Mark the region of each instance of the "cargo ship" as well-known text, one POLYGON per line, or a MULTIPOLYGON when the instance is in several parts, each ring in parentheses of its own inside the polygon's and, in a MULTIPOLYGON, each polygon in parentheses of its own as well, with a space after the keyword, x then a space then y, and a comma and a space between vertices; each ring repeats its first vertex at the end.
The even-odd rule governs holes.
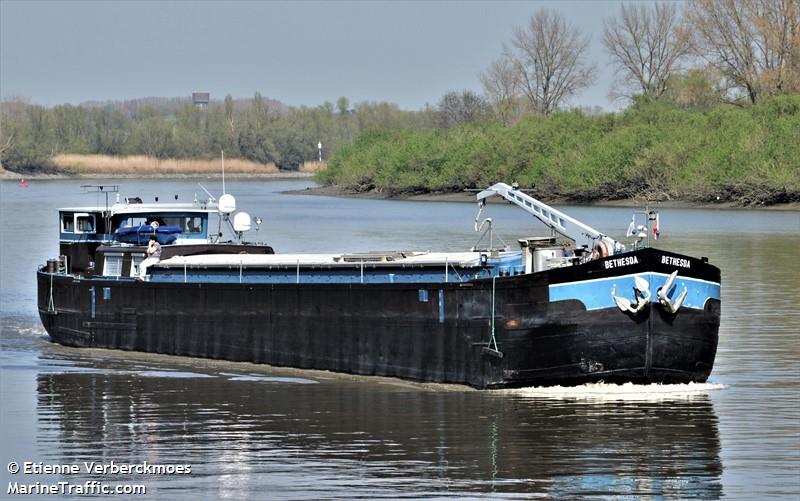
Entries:
POLYGON ((409 379, 418 381, 466 384, 479 389, 547 385, 577 385, 590 382, 681 383, 706 381, 714 366, 720 318, 720 270, 703 257, 695 258, 649 246, 658 218, 645 211, 643 224, 632 225, 635 240, 629 247, 508 184, 499 183, 477 193, 476 231, 483 234, 477 245, 462 252, 397 251, 356 253, 280 254, 265 244, 244 241, 253 223, 245 212, 235 213, 235 200, 229 195, 186 204, 143 204, 137 199, 119 200, 109 207, 59 209, 60 257, 42 265, 37 272, 39 314, 52 340, 68 346, 109 348, 409 379), (491 218, 480 219, 488 198, 502 197, 545 224, 550 235, 520 239, 517 250, 494 245, 491 218), (161 260, 142 269, 145 252, 142 237, 156 236, 161 243, 161 260), (237 238, 223 243, 219 229, 227 224, 237 238), (211 216, 219 218, 212 232, 211 216))

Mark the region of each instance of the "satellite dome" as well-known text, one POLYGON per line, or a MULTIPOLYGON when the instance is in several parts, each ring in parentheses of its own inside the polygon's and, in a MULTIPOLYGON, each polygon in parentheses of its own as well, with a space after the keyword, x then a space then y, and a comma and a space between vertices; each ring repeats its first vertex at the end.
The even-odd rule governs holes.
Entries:
POLYGON ((234 230, 237 232, 245 232, 251 230, 251 218, 249 214, 245 212, 239 212, 234 216, 233 223, 234 230))
POLYGON ((226 214, 230 214, 236 210, 236 202, 234 196, 229 194, 224 194, 219 198, 218 208, 221 213, 226 214))

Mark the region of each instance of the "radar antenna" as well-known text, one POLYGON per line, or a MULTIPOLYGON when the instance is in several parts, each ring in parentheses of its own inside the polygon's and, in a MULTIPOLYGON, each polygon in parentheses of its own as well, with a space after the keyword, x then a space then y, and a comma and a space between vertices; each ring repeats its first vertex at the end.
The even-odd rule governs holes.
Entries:
POLYGON ((108 199, 109 193, 119 193, 119 185, 81 185, 80 187, 84 189, 84 193, 94 193, 98 194, 103 193, 105 194, 105 210, 103 214, 104 221, 107 229, 109 227, 110 223, 109 201, 108 199))

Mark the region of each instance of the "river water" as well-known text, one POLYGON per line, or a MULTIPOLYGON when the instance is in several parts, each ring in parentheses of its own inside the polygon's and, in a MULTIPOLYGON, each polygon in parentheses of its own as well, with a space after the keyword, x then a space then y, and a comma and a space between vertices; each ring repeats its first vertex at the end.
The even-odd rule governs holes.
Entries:
MULTIPOLYGON (((800 285, 800 212, 666 209, 661 212, 662 237, 655 246, 709 259, 722 269, 722 320, 716 364, 708 385, 632 386, 593 385, 585 387, 479 391, 458 386, 438 385, 120 351, 66 348, 50 342, 35 312, 35 268, 57 254, 57 208, 104 203, 102 195, 84 194, 77 181, 33 181, 26 190, 7 180, 0 184, 0 349, 0 424, 2 475, 0 498, 26 497, 8 493, 9 482, 143 484, 147 499, 193 500, 198 499, 466 498, 715 499, 797 499, 800 494, 800 285), (110 463, 191 465, 191 474, 157 475, 86 474, 60 475, 8 474, 8 462, 57 464, 110 463)), ((237 196, 238 207, 265 221, 250 239, 269 242, 278 252, 353 251, 410 249, 463 250, 474 245, 474 204, 364 200, 281 194, 311 183, 296 181, 228 181, 228 190, 237 196)), ((495 220, 496 233, 508 243, 545 230, 522 211, 499 203, 485 212, 495 220)), ((203 193, 194 181, 123 181, 123 194, 186 200, 203 193)), ((629 208, 564 207, 569 214, 619 239, 631 218, 629 208)), ((219 192, 219 181, 201 180, 212 191, 219 192)))

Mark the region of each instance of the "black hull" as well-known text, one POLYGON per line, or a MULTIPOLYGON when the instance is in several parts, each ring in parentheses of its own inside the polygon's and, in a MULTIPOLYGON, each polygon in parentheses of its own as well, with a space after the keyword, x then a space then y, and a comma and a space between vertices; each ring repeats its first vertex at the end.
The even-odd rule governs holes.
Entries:
MULTIPOLYGON (((495 306, 492 313, 492 280, 441 284, 198 284, 143 282, 94 278, 84 279, 38 272, 39 312, 46 330, 55 341, 68 346, 109 348, 327 370, 356 374, 390 376, 423 381, 469 384, 478 388, 561 384, 572 385, 593 382, 681 383, 706 381, 712 369, 717 345, 720 310, 719 298, 705 299, 702 308, 684 308, 672 315, 652 301, 636 314, 624 313, 615 307, 589 309, 579 299, 550 301, 549 285, 614 276, 622 272, 598 262, 535 274, 498 278, 494 284, 495 306), (429 290, 429 301, 420 301, 419 289, 429 290), (490 332, 494 316, 495 338, 490 332)), ((638 262, 624 269, 624 273, 670 273, 674 269, 659 263, 665 252, 648 249, 635 253, 638 262)), ((719 283, 719 270, 703 261, 691 259, 691 270, 684 275, 719 283)))

